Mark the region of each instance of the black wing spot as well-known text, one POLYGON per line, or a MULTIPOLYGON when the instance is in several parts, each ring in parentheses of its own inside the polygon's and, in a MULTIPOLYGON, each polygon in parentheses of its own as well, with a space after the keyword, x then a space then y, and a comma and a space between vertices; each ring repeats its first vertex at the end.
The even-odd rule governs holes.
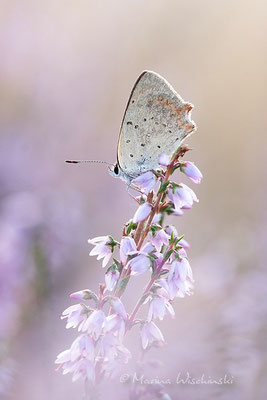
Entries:
POLYGON ((135 100, 132 100, 132 104, 134 104, 135 100))
POLYGON ((169 133, 172 133, 171 129, 170 131, 169 129, 169 133))
POLYGON ((142 147, 145 147, 145 144, 141 144, 142 147))
POLYGON ((133 154, 130 154, 130 157, 133 157, 133 154))
POLYGON ((138 125, 135 125, 135 129, 139 128, 138 127, 138 125))
POLYGON ((152 120, 155 118, 152 116, 151 119, 152 120))
POLYGON ((129 138, 127 141, 126 139, 126 143, 130 143, 130 142, 129 138))
POLYGON ((161 146, 160 145, 157 146, 160 150, 161 146))
POLYGON ((132 125, 132 123, 133 122, 129 121, 128 120, 127 125, 132 125))
POLYGON ((144 118, 144 122, 148 121, 146 120, 148 119, 144 118))

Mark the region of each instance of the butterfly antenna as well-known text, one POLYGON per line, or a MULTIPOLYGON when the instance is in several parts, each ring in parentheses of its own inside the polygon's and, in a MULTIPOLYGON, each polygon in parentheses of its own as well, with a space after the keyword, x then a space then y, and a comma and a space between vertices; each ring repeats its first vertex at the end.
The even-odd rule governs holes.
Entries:
POLYGON ((66 163, 72 163, 76 164, 81 163, 100 163, 110 165, 114 165, 113 163, 105 162, 106 161, 94 160, 65 160, 66 163))

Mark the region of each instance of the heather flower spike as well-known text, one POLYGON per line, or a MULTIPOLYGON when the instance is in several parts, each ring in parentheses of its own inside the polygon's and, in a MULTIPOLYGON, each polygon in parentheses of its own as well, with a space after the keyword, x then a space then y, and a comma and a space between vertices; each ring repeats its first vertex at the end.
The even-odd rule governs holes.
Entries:
POLYGON ((180 170, 196 183, 200 182, 202 175, 196 166, 189 162, 180 162, 179 158, 184 154, 183 147, 171 158, 165 154, 159 155, 159 164, 162 169, 156 172, 148 171, 133 180, 133 184, 144 194, 137 197, 138 206, 132 220, 125 224, 122 238, 118 242, 110 235, 97 237, 88 241, 93 247, 89 254, 97 256, 97 260, 102 260, 102 267, 107 267, 103 279, 105 283, 99 285, 98 293, 88 288, 72 293, 70 297, 81 303, 66 308, 61 317, 67 320, 66 328, 78 329, 78 336, 68 350, 61 352, 56 361, 62 368, 64 374, 72 373, 73 380, 84 379, 93 384, 104 379, 113 379, 131 357, 131 351, 125 347, 124 340, 128 332, 135 324, 140 324, 140 342, 143 349, 147 351, 150 347, 164 342, 163 334, 155 323, 156 319, 162 321, 167 315, 174 318, 175 314, 173 302, 174 298, 192 294, 194 279, 186 251, 190 248, 183 236, 179 236, 176 228, 172 225, 162 225, 168 215, 183 215, 183 210, 192 208, 193 203, 197 203, 198 199, 193 190, 183 183, 176 183, 170 180, 172 174, 180 165, 180 170), (127 288, 129 280, 146 273, 149 279, 142 295, 136 299, 136 304, 132 311, 126 309, 122 296, 127 296, 127 288), (141 307, 146 309, 146 317, 140 320, 136 317, 141 307), (113 264, 109 262, 113 255, 113 264))
MULTIPOLYGON (((79 302, 67 308, 62 314, 62 318, 67 320, 66 328, 77 329, 77 337, 69 348, 59 354, 56 361, 62 368, 64 374, 71 373, 74 380, 81 379, 94 385, 100 385, 103 380, 114 378, 120 371, 124 371, 125 365, 132 356, 125 344, 128 333, 138 325, 138 338, 146 356, 150 347, 164 343, 164 320, 166 316, 175 317, 175 299, 192 294, 194 280, 187 253, 189 245, 182 235, 179 236, 175 227, 164 223, 169 216, 181 216, 199 200, 193 190, 180 181, 183 173, 195 183, 200 183, 202 175, 198 168, 192 162, 180 160, 189 149, 181 144, 182 140, 195 129, 190 117, 191 105, 183 102, 166 82, 155 73, 145 72, 141 76, 132 92, 131 115, 126 111, 120 135, 118 162, 111 173, 126 180, 129 185, 139 192, 134 202, 137 207, 133 217, 122 228, 122 237, 115 240, 110 234, 87 240, 93 247, 90 252, 90 256, 97 256, 105 270, 98 288, 85 289, 72 293, 71 298, 79 302), (131 148, 133 133, 132 121, 138 117, 132 112, 140 96, 147 106, 145 110, 150 116, 149 121, 147 115, 133 127, 136 132, 147 132, 149 124, 153 121, 153 134, 148 142, 142 139, 138 148, 131 148), (162 124, 156 124, 160 109, 163 114, 162 121, 166 118, 175 118, 171 121, 172 127, 167 134, 176 144, 177 134, 180 139, 177 143, 178 148, 174 154, 170 154, 169 141, 162 141, 162 124), (136 277, 142 274, 147 281, 143 293, 136 295, 135 287, 136 277), (160 85, 173 98, 171 103, 157 94, 153 103, 153 93, 160 85), (133 309, 127 307, 127 296, 136 297, 133 309), (163 321, 160 329, 156 324, 157 320, 163 321), (141 153, 145 164, 140 164, 141 153), (176 170, 177 177, 172 176, 176 170), (127 162, 129 168, 124 168, 127 162), (140 173, 143 167, 144 173, 140 173)), ((157 398, 164 398, 160 391, 157 398)))

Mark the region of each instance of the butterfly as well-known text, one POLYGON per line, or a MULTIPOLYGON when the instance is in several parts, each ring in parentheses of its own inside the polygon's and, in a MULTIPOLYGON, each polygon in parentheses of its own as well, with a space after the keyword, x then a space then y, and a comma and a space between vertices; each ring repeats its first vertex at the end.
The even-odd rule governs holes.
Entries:
POLYGON ((122 121, 117 148, 117 162, 110 170, 111 175, 122 178, 129 185, 133 179, 145 172, 159 169, 158 159, 161 154, 166 154, 170 156, 178 149, 185 138, 195 131, 196 127, 190 116, 193 105, 184 101, 166 80, 158 74, 152 71, 144 71, 140 75, 135 84, 130 95, 122 121))
MULTIPOLYGON (((184 101, 166 80, 158 74, 152 71, 144 71, 140 75, 135 84, 130 95, 123 118, 120 130, 117 148, 117 163, 108 169, 111 175, 125 180, 129 188, 133 179, 142 174, 148 171, 156 170, 160 167, 158 160, 160 155, 163 154, 170 156, 179 148, 185 138, 195 131, 196 127, 194 123, 191 119, 191 112, 193 105, 184 101)), ((68 163, 94 162, 106 163, 102 161, 80 160, 67 160, 68 163)))

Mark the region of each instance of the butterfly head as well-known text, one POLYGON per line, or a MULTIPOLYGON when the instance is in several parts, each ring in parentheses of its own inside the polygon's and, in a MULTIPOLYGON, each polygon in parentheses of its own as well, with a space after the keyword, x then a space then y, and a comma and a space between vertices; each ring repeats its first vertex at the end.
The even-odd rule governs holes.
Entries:
POLYGON ((121 175, 121 168, 120 170, 119 166, 117 162, 116 164, 111 166, 112 167, 107 168, 109 169, 109 173, 113 176, 116 177, 120 177, 121 175))
POLYGON ((124 172, 121 168, 117 162, 116 164, 111 167, 109 167, 109 173, 114 177, 119 178, 126 182, 128 186, 130 185, 133 178, 124 172))

